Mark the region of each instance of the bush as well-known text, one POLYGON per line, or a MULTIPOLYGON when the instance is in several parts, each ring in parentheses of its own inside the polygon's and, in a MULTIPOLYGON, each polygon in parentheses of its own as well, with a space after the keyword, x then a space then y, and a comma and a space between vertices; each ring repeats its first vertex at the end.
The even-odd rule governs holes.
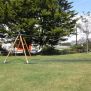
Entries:
POLYGON ((78 53, 74 50, 68 49, 58 50, 53 47, 49 46, 45 46, 42 50, 41 54, 44 55, 62 55, 69 54, 78 53))
POLYGON ((41 54, 44 55, 56 55, 60 54, 60 51, 55 49, 54 48, 54 47, 49 46, 45 46, 42 50, 41 54))
POLYGON ((0 48, 0 55, 6 56, 8 53, 8 51, 4 49, 0 48))
POLYGON ((64 55, 67 54, 72 54, 76 53, 76 51, 69 49, 62 49, 64 50, 60 50, 60 54, 64 55))
POLYGON ((41 54, 44 55, 62 55, 69 54, 80 53, 85 52, 85 48, 83 46, 79 45, 76 45, 72 46, 72 47, 68 49, 58 50, 53 47, 49 46, 45 46, 42 51, 41 54))
POLYGON ((76 52, 79 53, 85 52, 85 50, 84 46, 79 45, 75 45, 71 47, 71 50, 76 52))

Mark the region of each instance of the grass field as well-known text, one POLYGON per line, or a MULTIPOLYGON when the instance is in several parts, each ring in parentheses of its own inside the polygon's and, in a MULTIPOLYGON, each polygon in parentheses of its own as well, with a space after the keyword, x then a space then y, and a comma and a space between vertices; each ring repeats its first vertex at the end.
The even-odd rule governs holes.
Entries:
POLYGON ((8 58, 8 62, 7 64, 3 64, 3 62, 5 58, 5 56, 0 56, 0 91, 91 91, 91 55, 90 53, 88 54, 75 54, 69 55, 51 56, 36 56, 28 57, 30 64, 26 64, 24 63, 25 61, 23 56, 16 57, 12 57, 12 56, 8 58))

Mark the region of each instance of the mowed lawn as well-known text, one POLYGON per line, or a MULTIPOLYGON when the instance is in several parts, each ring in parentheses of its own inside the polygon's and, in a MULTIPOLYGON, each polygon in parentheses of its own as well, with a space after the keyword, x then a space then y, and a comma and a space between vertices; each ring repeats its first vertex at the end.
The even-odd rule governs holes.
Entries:
POLYGON ((74 54, 68 55, 50 56, 36 56, 28 57, 30 64, 25 64, 25 60, 23 56, 12 56, 8 58, 8 63, 4 64, 3 62, 5 58, 5 56, 0 56, 0 91, 91 91, 91 53, 87 54, 74 54))

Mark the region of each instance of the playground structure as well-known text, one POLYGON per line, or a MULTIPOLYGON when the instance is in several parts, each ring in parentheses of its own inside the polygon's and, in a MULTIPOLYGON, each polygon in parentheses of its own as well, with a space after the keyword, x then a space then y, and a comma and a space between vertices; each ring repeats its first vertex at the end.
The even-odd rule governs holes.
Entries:
MULTIPOLYGON (((12 43, 12 47, 16 47, 15 46, 18 40, 19 42, 17 46, 17 48, 19 48, 20 44, 22 46, 25 57, 25 58, 27 65, 29 63, 26 53, 26 48, 28 52, 31 57, 30 51, 26 42, 25 38, 19 33, 19 34, 16 38, 13 44, 12 43)), ((5 64, 7 60, 7 59, 12 51, 12 48, 10 48, 10 49, 7 56, 6 57, 4 61, 5 64)), ((21 50, 22 49, 20 49, 20 50, 21 50)), ((19 49, 18 49, 18 50, 19 50, 19 49)))

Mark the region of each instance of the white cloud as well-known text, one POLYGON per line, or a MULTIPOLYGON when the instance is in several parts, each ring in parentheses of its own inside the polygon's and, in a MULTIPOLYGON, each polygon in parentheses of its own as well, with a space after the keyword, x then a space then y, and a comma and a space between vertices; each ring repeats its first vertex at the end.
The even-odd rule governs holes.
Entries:
MULTIPOLYGON (((86 38, 86 34, 83 33, 81 29, 77 28, 78 36, 77 35, 78 39, 78 40, 84 38, 86 38)), ((86 18, 88 21, 88 29, 90 33, 91 31, 91 14, 90 16, 84 15, 83 18, 86 18)), ((86 26, 82 21, 82 19, 79 19, 77 22, 77 24, 80 24, 84 30, 86 30, 86 26)), ((76 40, 76 36, 75 35, 71 35, 68 39, 67 42, 71 42, 76 40)), ((89 38, 91 38, 91 32, 89 35, 89 38)), ((79 15, 76 16, 77 18, 81 16, 79 15)))

